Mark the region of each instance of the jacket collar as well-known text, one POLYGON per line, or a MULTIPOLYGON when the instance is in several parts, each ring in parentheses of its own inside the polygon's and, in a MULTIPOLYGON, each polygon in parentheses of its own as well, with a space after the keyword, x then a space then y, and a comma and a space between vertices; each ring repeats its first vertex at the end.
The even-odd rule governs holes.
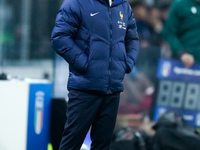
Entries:
MULTIPOLYGON (((126 0, 113 0, 113 2, 112 6, 118 5, 124 2, 126 0)), ((104 3, 102 4, 109 6, 109 0, 96 0, 99 1, 100 3, 104 3)))

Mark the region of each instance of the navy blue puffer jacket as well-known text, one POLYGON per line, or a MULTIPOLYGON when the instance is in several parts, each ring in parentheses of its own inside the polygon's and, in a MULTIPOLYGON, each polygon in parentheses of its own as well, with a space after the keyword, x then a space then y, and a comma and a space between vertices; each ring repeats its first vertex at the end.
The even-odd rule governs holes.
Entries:
POLYGON ((65 0, 62 5, 56 19, 56 23, 52 33, 52 40, 53 46, 57 53, 63 57, 69 64, 70 73, 68 83, 68 90, 73 89, 95 91, 99 91, 106 94, 123 91, 123 80, 125 73, 130 73, 137 59, 139 47, 139 43, 135 20, 130 6, 126 0, 114 0, 111 8, 109 5, 109 0, 65 0))

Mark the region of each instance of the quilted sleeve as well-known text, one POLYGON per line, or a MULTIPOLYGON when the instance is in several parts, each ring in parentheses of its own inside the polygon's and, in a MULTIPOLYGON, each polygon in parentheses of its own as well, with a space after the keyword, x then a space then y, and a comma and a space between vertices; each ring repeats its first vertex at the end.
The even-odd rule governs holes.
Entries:
POLYGON ((139 49, 139 40, 137 30, 135 18, 134 18, 131 7, 129 5, 129 16, 127 28, 127 31, 125 39, 126 52, 127 60, 127 68, 126 73, 130 73, 133 68, 134 64, 135 65, 137 57, 138 57, 139 49))
POLYGON ((75 44, 74 39, 79 29, 79 26, 81 22, 81 13, 79 4, 77 0, 65 0, 62 5, 56 18, 55 26, 52 32, 51 38, 53 47, 57 53, 61 56, 75 69, 79 71, 83 71, 87 70, 88 61, 88 57, 86 53, 75 44))

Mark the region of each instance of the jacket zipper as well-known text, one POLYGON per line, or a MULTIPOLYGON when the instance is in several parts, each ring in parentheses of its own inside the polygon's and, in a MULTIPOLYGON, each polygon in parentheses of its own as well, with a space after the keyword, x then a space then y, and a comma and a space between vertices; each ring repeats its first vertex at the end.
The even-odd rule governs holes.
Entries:
POLYGON ((108 83, 109 81, 108 86, 108 94, 111 94, 112 92, 110 88, 111 80, 111 65, 112 61, 111 58, 112 44, 112 25, 111 10, 111 6, 109 6, 109 11, 110 25, 110 42, 109 57, 109 66, 108 70, 109 78, 108 83))

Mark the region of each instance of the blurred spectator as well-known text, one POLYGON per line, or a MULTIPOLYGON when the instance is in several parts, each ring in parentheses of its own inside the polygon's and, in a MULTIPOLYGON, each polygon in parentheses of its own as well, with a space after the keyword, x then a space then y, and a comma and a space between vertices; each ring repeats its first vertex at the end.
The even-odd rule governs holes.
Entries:
POLYGON ((148 20, 151 26, 156 33, 160 33, 162 29, 161 13, 161 11, 156 7, 150 7, 149 11, 149 15, 148 20))
POLYGON ((163 31, 163 37, 169 44, 175 58, 180 58, 186 67, 190 67, 193 65, 194 61, 200 62, 200 24, 199 26, 200 22, 199 16, 200 18, 200 0, 178 0, 173 3, 170 9, 169 15, 167 20, 166 21, 163 31))
POLYGON ((160 12, 160 18, 163 24, 164 22, 165 24, 166 19, 167 19, 170 5, 171 4, 165 3, 159 6, 160 12))
POLYGON ((161 45, 161 36, 160 34, 162 30, 163 26, 163 22, 161 18, 161 12, 158 8, 153 6, 149 7, 143 2, 141 1, 136 1, 130 4, 134 13, 137 25, 139 35, 140 39, 140 44, 141 48, 150 47, 156 47, 161 45))
MULTIPOLYGON (((170 5, 170 3, 168 2, 163 2, 165 3, 161 3, 159 6, 160 14, 160 19, 162 23, 163 24, 164 24, 168 16, 170 5)), ((161 35, 160 33, 160 37, 162 41, 161 44, 161 57, 170 59, 172 55, 172 54, 169 44, 165 41, 163 40, 161 35)))
POLYGON ((161 11, 156 7, 149 7, 148 14, 148 21, 150 26, 150 30, 151 36, 149 43, 150 41, 151 46, 160 46, 161 44, 161 34, 160 36, 163 26, 163 24, 161 20, 161 11))
POLYGON ((149 42, 151 38, 151 33, 149 25, 147 21, 147 8, 146 4, 140 1, 135 1, 137 2, 133 2, 131 5, 136 21, 138 32, 140 39, 140 46, 142 47, 146 47, 150 46, 150 42, 149 42))

